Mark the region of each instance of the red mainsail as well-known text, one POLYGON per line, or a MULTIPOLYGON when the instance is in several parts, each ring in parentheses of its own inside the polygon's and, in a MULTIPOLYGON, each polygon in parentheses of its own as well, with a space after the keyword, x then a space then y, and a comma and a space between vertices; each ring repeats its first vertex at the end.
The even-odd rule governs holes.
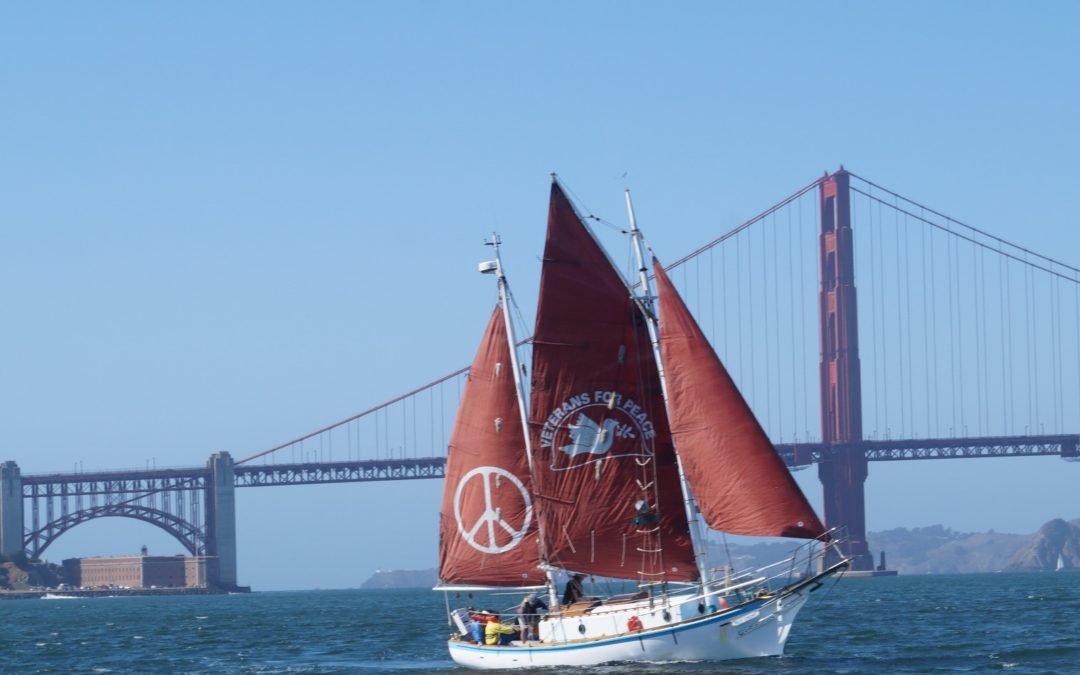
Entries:
POLYGON ((548 562, 565 569, 610 577, 679 580, 695 580, 697 574, 657 370, 645 321, 627 286, 581 220, 557 183, 553 183, 533 345, 532 400, 530 420, 534 457, 534 493, 538 501, 548 562))
POLYGON ((674 441, 701 512, 709 527, 729 533, 745 535, 817 538, 824 534, 825 529, 776 451, 663 269, 654 258, 653 264, 658 290, 661 352, 665 368, 669 412, 674 441))
POLYGON ((496 307, 470 370, 449 445, 443 498, 440 516, 440 582, 447 584, 477 584, 497 586, 539 585, 545 582, 545 576, 538 568, 539 560, 535 505, 530 492, 530 481, 521 418, 510 358, 509 344, 501 309, 496 307))

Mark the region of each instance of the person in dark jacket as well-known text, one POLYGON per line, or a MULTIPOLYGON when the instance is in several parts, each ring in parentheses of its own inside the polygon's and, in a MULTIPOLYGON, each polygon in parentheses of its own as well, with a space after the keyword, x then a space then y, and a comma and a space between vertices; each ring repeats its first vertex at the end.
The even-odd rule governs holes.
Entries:
POLYGON ((585 577, 585 574, 576 573, 568 581, 561 602, 562 605, 569 605, 574 603, 581 599, 584 595, 583 581, 585 577))

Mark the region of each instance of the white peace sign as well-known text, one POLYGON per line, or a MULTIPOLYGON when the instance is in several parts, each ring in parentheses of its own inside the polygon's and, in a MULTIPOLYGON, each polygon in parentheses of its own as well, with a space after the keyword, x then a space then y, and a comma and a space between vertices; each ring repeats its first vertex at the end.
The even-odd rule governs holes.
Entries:
POLYGON ((530 525, 532 516, 532 505, 530 495, 521 481, 513 474, 501 468, 489 466, 482 466, 473 469, 464 475, 456 488, 454 500, 454 512, 459 532, 469 545, 484 553, 502 553, 516 547, 524 537, 530 525), (498 481, 499 477, 507 479, 518 489, 524 499, 525 507, 524 522, 519 530, 502 518, 500 508, 492 503, 492 480, 498 481), (465 485, 475 476, 479 476, 483 483, 485 510, 468 531, 462 521, 460 500, 465 485), (511 536, 510 542, 503 546, 496 546, 496 525, 511 536), (486 527, 488 545, 482 545, 476 541, 476 536, 482 527, 486 527))

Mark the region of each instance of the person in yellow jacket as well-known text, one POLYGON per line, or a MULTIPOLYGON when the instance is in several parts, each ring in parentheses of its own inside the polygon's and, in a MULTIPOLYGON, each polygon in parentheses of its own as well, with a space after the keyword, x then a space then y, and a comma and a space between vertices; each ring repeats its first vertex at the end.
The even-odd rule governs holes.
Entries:
POLYGON ((499 618, 496 616, 485 625, 485 645, 504 645, 509 644, 511 640, 511 636, 516 635, 518 631, 515 627, 504 624, 500 622, 499 618))

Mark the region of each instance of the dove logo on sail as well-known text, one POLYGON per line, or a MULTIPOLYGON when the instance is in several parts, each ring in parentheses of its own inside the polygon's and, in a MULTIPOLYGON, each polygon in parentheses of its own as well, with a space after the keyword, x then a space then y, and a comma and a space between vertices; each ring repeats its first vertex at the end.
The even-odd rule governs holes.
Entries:
POLYGON ((541 429, 540 448, 551 450, 551 469, 564 470, 581 466, 607 457, 620 456, 650 456, 649 442, 655 435, 655 431, 647 413, 631 398, 621 393, 612 391, 581 392, 569 398, 552 410, 541 429))

